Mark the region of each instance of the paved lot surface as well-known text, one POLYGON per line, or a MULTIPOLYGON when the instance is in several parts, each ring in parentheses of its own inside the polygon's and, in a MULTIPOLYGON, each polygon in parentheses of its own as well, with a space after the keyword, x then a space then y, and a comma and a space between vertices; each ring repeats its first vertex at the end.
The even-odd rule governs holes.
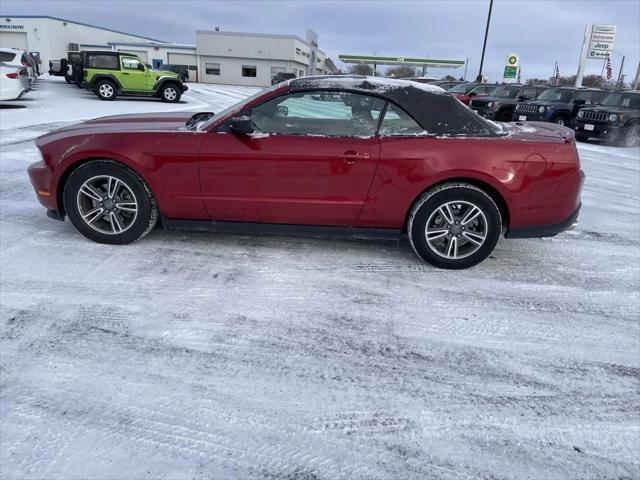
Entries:
POLYGON ((0 396, 0 478, 190 478, 290 480, 383 479, 600 479, 639 478, 640 350, 640 150, 580 145, 586 179, 583 214, 578 229, 551 239, 501 241, 492 258, 470 271, 446 272, 419 263, 405 243, 356 242, 155 231, 141 242, 123 248, 92 244, 69 225, 46 218, 31 189, 25 170, 39 155, 31 139, 69 121, 112 113, 169 109, 218 110, 254 90, 231 87, 193 86, 180 105, 128 100, 107 103, 46 77, 23 103, 27 108, 0 110, 0 396))

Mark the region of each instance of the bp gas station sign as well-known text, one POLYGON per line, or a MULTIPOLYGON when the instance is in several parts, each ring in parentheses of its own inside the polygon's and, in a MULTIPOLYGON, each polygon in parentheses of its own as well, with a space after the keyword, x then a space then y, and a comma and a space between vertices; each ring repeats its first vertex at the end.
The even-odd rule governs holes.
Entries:
POLYGON ((519 66, 519 54, 509 54, 507 57, 505 69, 504 70, 503 79, 516 79, 519 66))

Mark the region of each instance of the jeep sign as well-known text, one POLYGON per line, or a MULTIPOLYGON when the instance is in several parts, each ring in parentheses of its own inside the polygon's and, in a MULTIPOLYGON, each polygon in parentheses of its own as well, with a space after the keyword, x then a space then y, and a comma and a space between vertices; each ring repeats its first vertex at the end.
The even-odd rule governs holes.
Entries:
POLYGON ((615 36, 616 26, 612 25, 597 25, 593 25, 589 37, 589 45, 587 58, 606 58, 613 49, 615 36))

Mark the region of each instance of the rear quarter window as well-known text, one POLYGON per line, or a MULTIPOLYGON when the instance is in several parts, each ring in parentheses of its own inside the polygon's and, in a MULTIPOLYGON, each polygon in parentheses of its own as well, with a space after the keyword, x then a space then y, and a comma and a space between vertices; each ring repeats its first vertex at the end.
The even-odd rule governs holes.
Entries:
POLYGON ((118 63, 117 56, 113 55, 95 55, 89 54, 87 60, 87 68, 112 69, 118 69, 118 63))
POLYGON ((15 54, 14 54, 10 52, 0 52, 0 62, 8 62, 13 61, 14 57, 15 59, 15 54))

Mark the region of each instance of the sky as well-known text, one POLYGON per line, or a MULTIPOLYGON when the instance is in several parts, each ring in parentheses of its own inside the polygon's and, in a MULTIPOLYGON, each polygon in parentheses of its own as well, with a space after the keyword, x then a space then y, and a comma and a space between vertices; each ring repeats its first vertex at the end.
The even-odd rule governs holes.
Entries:
MULTIPOLYGON (((340 66, 336 56, 342 53, 462 59, 469 59, 467 78, 474 78, 478 73, 489 0, 439 0, 333 1, 289 0, 285 1, 147 0, 1 0, 0 15, 49 15, 179 43, 195 43, 195 31, 217 28, 224 31, 291 34, 304 38, 306 29, 312 29, 318 33, 320 47, 340 66)), ((626 55, 624 71, 628 80, 634 79, 640 58, 640 0, 494 0, 493 10, 483 71, 492 81, 501 79, 507 54, 519 53, 523 78, 548 78, 553 74, 554 62, 558 62, 561 75, 571 75, 576 73, 586 23, 617 25, 615 52, 611 59, 614 77, 618 74, 622 55, 626 55)), ((601 74, 603 62, 599 60, 588 60, 586 73, 601 74)), ((429 74, 462 76, 463 68, 455 70, 429 70, 429 74)))

